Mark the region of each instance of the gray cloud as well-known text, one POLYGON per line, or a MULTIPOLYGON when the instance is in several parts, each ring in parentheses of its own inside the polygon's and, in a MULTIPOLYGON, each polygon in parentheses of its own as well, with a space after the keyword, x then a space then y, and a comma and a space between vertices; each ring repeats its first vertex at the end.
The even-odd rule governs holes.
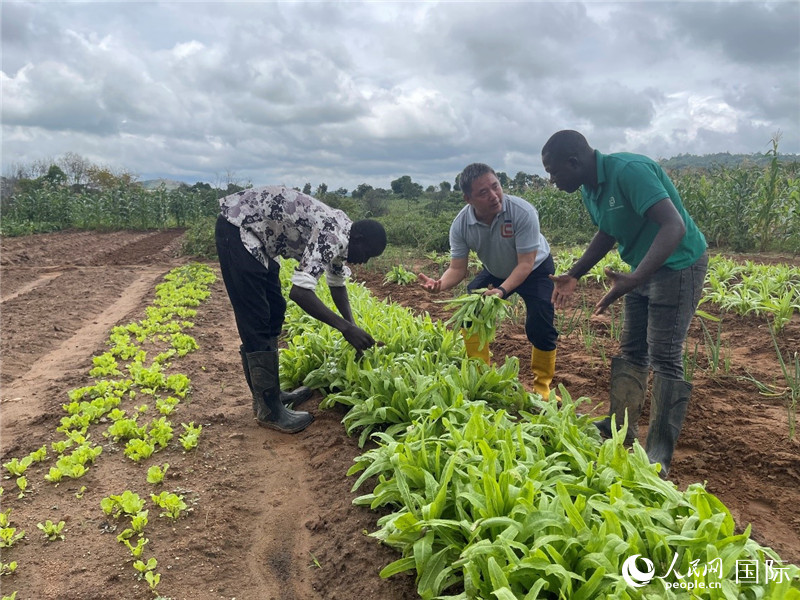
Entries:
POLYGON ((405 174, 425 185, 451 181, 466 163, 480 159, 512 175, 521 170, 542 173, 539 152, 544 141, 559 128, 580 128, 595 146, 606 151, 631 150, 662 158, 685 152, 762 152, 774 131, 783 130, 782 152, 800 152, 798 3, 794 2, 554 3, 342 3, 176 2, 99 2, 77 3, 3 2, 2 9, 3 166, 73 152, 102 163, 131 170, 145 178, 160 176, 211 181, 230 170, 257 185, 276 182, 352 188, 363 182, 386 188, 391 180, 405 174))

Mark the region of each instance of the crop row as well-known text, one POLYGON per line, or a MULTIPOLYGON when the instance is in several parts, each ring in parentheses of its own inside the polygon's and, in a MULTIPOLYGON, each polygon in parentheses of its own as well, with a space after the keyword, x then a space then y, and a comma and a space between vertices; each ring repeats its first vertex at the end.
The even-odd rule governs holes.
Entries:
POLYGON ((623 446, 623 432, 602 443, 589 416, 582 413, 589 399, 573 400, 562 386, 560 403, 548 402, 526 392, 518 382, 518 362, 512 357, 499 367, 486 367, 480 361, 465 360, 461 337, 427 316, 417 317, 400 305, 375 300, 364 287, 353 285, 349 294, 360 323, 384 344, 358 355, 336 331, 319 327, 293 305, 287 314, 288 349, 282 354, 282 377, 326 391, 323 407, 339 403, 350 407, 343 421, 349 434, 358 434, 360 447, 373 446, 358 458, 348 474, 359 475, 353 489, 372 488, 354 501, 383 512, 372 535, 399 551, 402 556, 382 570, 385 577, 406 571, 415 572, 419 596, 426 599, 643 598, 689 598, 717 599, 800 598, 800 568, 782 564, 775 552, 752 541, 749 526, 740 534, 727 507, 698 483, 683 492, 660 478, 638 442, 630 452, 623 446), (638 588, 625 581, 626 557, 646 556, 661 576, 638 588), (758 581, 739 581, 737 568, 746 561, 773 566, 772 576, 758 581))
MULTIPOLYGON (((68 391, 69 401, 62 405, 65 414, 56 430, 64 438, 51 442, 49 449, 53 456, 48 462, 48 445, 44 446, 21 458, 15 457, 3 464, 8 477, 15 477, 20 499, 29 496, 28 501, 35 501, 35 491, 28 487, 29 468, 36 464, 47 470, 42 478, 56 486, 65 478, 78 479, 84 476, 106 449, 121 449, 125 457, 137 463, 148 459, 170 445, 176 436, 170 417, 190 392, 190 379, 182 373, 168 372, 173 361, 197 349, 197 341, 183 331, 192 327, 197 307, 209 294, 208 288, 216 277, 206 265, 191 264, 171 270, 156 288, 156 297, 142 320, 113 328, 108 339, 109 350, 93 358, 93 366, 89 373, 94 383, 68 391), (107 424, 100 436, 108 441, 105 446, 93 438, 98 426, 107 424), (146 422, 146 416, 154 407, 158 415, 146 422)), ((148 542, 145 532, 149 514, 145 500, 130 489, 104 497, 98 508, 115 519, 122 517, 131 519, 116 539, 130 550, 134 568, 156 596, 161 577, 154 556, 144 560, 143 553, 148 542)), ((163 510, 159 515, 175 520, 190 510, 182 494, 163 490, 148 495, 154 506, 163 510)), ((4 506, 0 516, 0 548, 4 549, 4 561, 11 547, 26 537, 25 531, 18 531, 11 519, 12 508, 4 506)), ((203 426, 181 422, 182 432, 178 436, 179 446, 188 452, 196 447, 203 426)), ((65 539, 64 520, 54 523, 48 520, 37 525, 51 542, 65 539)), ((147 471, 147 483, 156 487, 163 483, 169 464, 152 464, 147 471)), ((1 562, 0 575, 17 574, 17 561, 1 562)), ((82 499, 86 486, 75 497, 82 499)), ((16 592, 2 599, 17 597, 16 592)))
MULTIPOLYGON (((749 260, 741 262, 713 253, 709 258, 709 264, 701 304, 710 302, 718 306, 722 311, 771 319, 775 331, 780 332, 791 319, 794 313, 800 313, 800 268, 785 264, 759 264, 749 260)), ((629 267, 623 263, 617 252, 611 252, 589 271, 585 278, 600 282, 607 280, 604 271, 607 268, 617 271, 629 271, 629 267)), ((558 273, 565 273, 579 257, 582 250, 575 248, 568 248, 557 252, 555 258, 558 273)))

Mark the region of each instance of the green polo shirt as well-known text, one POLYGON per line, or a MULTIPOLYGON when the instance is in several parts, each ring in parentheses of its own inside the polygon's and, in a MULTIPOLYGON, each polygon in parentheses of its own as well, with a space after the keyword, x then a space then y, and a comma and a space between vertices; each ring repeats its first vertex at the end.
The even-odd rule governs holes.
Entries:
POLYGON ((635 270, 650 248, 659 228, 658 224, 645 217, 646 210, 668 196, 685 223, 686 232, 680 243, 663 265, 676 271, 691 266, 705 251, 707 246, 705 238, 685 209, 679 194, 671 181, 658 163, 645 156, 628 153, 617 153, 604 155, 596 150, 598 186, 592 189, 584 185, 581 189, 583 201, 594 223, 600 230, 617 239, 620 257, 635 270))

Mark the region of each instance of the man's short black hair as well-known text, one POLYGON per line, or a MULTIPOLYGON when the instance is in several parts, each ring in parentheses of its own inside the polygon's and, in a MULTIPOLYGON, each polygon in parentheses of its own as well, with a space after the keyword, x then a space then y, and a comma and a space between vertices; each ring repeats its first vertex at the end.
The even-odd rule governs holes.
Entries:
POLYGON ((459 177, 459 185, 463 193, 468 195, 471 194, 472 186, 473 182, 480 177, 488 173, 496 174, 494 170, 489 165, 481 163, 473 163, 465 167, 459 177))
POLYGON ((548 155, 552 162, 559 163, 573 156, 582 155, 592 150, 585 137, 579 132, 572 130, 561 130, 552 135, 542 148, 542 155, 548 155))
POLYGON ((362 248, 367 251, 370 257, 380 256, 385 249, 387 244, 387 239, 386 232, 382 224, 377 221, 370 219, 362 219, 354 222, 351 227, 351 239, 356 239, 362 248))

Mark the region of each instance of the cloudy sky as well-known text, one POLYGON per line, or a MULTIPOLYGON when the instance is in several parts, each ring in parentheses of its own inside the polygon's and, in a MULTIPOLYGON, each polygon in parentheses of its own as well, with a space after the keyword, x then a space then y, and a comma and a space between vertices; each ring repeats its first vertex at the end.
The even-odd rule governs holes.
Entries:
POLYGON ((761 2, 259 2, 22 2, 2 1, 2 162, 4 175, 11 166, 76 153, 98 164, 135 173, 141 180, 159 177, 216 184, 231 178, 239 182, 355 188, 361 183, 388 188, 391 180, 406 174, 425 186, 453 180, 466 163, 480 161, 513 175, 520 171, 543 174, 539 150, 550 135, 560 129, 579 129, 601 152, 633 151, 664 159, 680 154, 767 152, 774 132, 782 131, 781 152, 800 153, 800 1, 761 2))

